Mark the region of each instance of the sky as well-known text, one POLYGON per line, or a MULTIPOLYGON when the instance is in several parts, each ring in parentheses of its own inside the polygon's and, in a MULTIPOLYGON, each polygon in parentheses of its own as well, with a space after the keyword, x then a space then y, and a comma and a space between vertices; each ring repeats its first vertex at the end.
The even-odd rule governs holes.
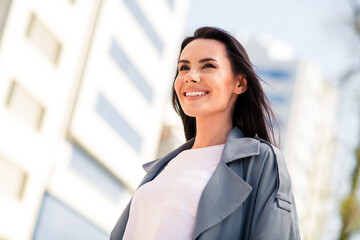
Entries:
POLYGON ((283 40, 290 44, 294 49, 297 58, 314 62, 320 66, 323 75, 326 80, 337 80, 353 62, 355 58, 354 55, 353 38, 347 22, 351 19, 352 13, 348 0, 319 0, 315 1, 307 0, 296 1, 274 0, 270 1, 260 0, 247 1, 241 0, 192 0, 190 6, 186 26, 185 35, 191 35, 196 28, 203 26, 213 26, 220 27, 230 32, 234 35, 243 32, 247 32, 252 38, 264 34, 268 34, 274 38, 283 40))

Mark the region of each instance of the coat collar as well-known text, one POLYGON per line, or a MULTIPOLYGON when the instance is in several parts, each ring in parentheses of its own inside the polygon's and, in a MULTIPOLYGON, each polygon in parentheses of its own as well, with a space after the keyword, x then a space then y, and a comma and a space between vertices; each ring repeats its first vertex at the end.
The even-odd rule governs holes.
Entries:
MULTIPOLYGON (((195 224, 193 239, 196 239, 200 234, 223 220, 242 205, 249 195, 252 189, 246 182, 232 171, 227 165, 232 162, 239 159, 251 156, 258 155, 260 151, 260 141, 256 139, 244 137, 244 134, 235 126, 228 135, 219 163, 204 189, 199 202, 195 224)), ((164 157, 148 163, 144 164, 144 168, 147 173, 139 187, 155 178, 158 173, 165 167, 168 162, 181 152, 192 147, 195 140, 195 137, 188 141, 164 157)), ((111 239, 121 238, 123 236, 128 219, 131 201, 119 219, 111 235, 111 239)))
POLYGON ((201 233, 214 226, 222 221, 240 207, 248 197, 252 191, 252 187, 236 174, 222 161, 220 161, 209 181, 202 192, 198 206, 196 217, 194 230, 192 239, 196 239, 201 233))
POLYGON ((245 137, 241 130, 239 128, 235 127, 234 127, 229 134, 225 143, 225 145, 221 158, 222 162, 229 163, 235 160, 255 155, 258 155, 260 152, 260 141, 256 139, 252 138, 245 137))
POLYGON ((239 159, 260 154, 260 140, 245 137, 241 130, 236 127, 234 127, 228 136, 225 145, 220 161, 213 174, 203 191, 200 199, 196 216, 195 226, 193 235, 193 239, 196 239, 200 234, 223 220, 240 207, 250 194, 252 190, 252 187, 236 174, 233 171, 227 164, 239 159))
MULTIPOLYGON (((234 127, 227 137, 220 161, 213 174, 203 191, 199 203, 196 218, 196 222, 193 235, 194 239, 200 235, 201 233, 220 222, 241 206, 252 191, 252 187, 230 169, 227 164, 242 158, 258 155, 260 152, 260 141, 256 139, 245 137, 239 128, 234 127), (222 205, 221 209, 217 208, 222 205), (212 208, 212 212, 208 210, 212 208), (219 193, 221 190, 221 196, 219 193)), ((192 138, 184 144, 164 157, 148 163, 143 166, 147 174, 141 183, 140 186, 147 182, 152 180, 166 165, 168 162, 181 152, 192 147, 196 138, 192 138)))
MULTIPOLYGON (((229 134, 226 140, 224 149, 221 158, 222 161, 226 163, 242 158, 259 154, 260 150, 260 141, 256 139, 252 138, 245 137, 241 130, 237 127, 234 127, 229 134)), ((151 162, 149 162, 143 165, 144 170, 146 171, 147 175, 152 175, 157 173, 165 165, 172 159, 181 152, 185 150, 189 149, 194 145, 195 138, 192 138, 185 143, 162 158, 157 159, 151 162)))

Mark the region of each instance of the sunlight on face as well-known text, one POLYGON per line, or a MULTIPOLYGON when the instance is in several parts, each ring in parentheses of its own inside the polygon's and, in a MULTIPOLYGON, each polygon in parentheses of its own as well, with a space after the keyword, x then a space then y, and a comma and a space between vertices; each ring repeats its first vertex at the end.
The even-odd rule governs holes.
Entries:
POLYGON ((232 109, 238 95, 235 90, 238 83, 232 71, 230 62, 227 56, 225 45, 218 41, 209 39, 196 39, 189 43, 182 51, 179 59, 178 68, 179 72, 174 84, 174 87, 182 108, 186 115, 193 117, 209 117, 221 115, 231 117, 232 113, 232 109))

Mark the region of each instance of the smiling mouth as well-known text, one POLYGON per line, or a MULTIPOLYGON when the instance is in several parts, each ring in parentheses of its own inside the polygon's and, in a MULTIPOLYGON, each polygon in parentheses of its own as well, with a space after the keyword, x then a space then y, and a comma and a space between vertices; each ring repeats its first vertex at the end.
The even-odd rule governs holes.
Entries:
POLYGON ((206 91, 194 91, 192 92, 184 92, 184 94, 182 95, 189 97, 201 96, 206 95, 210 92, 206 91))

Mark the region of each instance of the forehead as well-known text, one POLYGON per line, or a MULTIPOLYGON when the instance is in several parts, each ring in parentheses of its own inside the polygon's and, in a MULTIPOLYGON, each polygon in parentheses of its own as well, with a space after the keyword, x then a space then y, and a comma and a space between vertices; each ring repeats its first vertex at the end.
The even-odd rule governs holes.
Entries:
POLYGON ((196 39, 189 43, 183 50, 180 55, 180 59, 184 59, 191 60, 189 59, 194 58, 198 59, 211 57, 212 58, 227 58, 225 45, 222 43, 216 40, 210 39, 196 39))

